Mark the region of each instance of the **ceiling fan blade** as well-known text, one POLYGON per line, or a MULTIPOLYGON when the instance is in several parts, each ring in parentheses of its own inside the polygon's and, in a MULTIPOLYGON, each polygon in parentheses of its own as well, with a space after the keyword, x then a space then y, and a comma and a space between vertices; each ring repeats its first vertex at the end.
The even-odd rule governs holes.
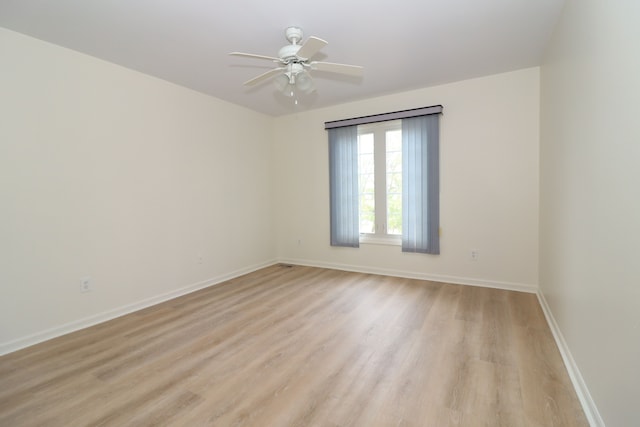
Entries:
POLYGON ((253 54, 240 52, 230 52, 229 55, 245 57, 251 58, 264 59, 270 60, 276 62, 282 61, 278 58, 269 56, 253 54))
POLYGON ((344 74, 358 77, 363 75, 363 67, 359 66, 343 64, 324 62, 312 62, 308 65, 310 65, 311 69, 321 71, 344 74))
POLYGON ((259 83, 272 77, 285 71, 287 67, 280 67, 268 71, 256 77, 245 82, 244 81, 244 85, 250 86, 259 83))
POLYGON ((306 41, 301 47, 296 54, 299 59, 308 59, 312 57, 324 47, 328 44, 326 41, 316 37, 310 36, 306 41))

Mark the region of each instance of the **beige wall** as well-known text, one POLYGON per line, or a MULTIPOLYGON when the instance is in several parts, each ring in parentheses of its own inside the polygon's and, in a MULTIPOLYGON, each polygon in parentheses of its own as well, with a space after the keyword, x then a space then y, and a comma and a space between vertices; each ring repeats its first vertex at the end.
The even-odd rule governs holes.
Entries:
POLYGON ((0 29, 0 244, 0 353, 214 282, 275 260, 272 227, 272 118, 215 99, 97 59, 0 29), (95 291, 80 294, 79 279, 90 275, 95 291))
POLYGON ((465 283, 536 290, 538 282, 538 228, 539 68, 523 70, 351 103, 278 118, 275 123, 276 205, 278 255, 281 259, 315 265, 336 266, 348 269, 422 277, 465 283), (441 119, 441 255, 405 254, 396 246, 362 245, 360 249, 330 247, 329 242, 329 216, 327 135, 322 123, 328 121, 426 106, 436 104, 444 105, 444 114, 441 119), (473 262, 469 256, 472 249, 479 251, 479 259, 473 262))
POLYGON ((607 426, 627 426, 640 424, 640 264, 637 259, 640 252, 640 79, 640 1, 568 0, 559 24, 551 41, 541 71, 541 134, 540 287, 577 366, 607 426))

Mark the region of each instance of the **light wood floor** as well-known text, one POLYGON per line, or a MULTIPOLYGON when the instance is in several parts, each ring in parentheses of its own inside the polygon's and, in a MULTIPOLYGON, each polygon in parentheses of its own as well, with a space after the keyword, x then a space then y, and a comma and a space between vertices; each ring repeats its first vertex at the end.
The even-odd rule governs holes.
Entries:
POLYGON ((530 294, 305 267, 273 266, 210 288, 0 358, 0 426, 143 426, 147 425, 222 426, 588 426, 535 295, 530 294))

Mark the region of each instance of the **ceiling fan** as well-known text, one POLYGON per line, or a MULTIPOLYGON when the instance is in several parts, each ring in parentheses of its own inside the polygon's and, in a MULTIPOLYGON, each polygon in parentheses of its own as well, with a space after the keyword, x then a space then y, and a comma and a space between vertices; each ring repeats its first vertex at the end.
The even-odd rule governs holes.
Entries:
POLYGON ((276 76, 275 84, 285 95, 294 96, 294 88, 304 93, 312 93, 315 89, 315 85, 308 71, 315 70, 341 74, 358 77, 362 75, 363 67, 359 66, 316 61, 311 61, 312 57, 328 44, 325 40, 311 36, 302 44, 299 44, 303 36, 303 30, 297 27, 290 27, 285 30, 286 39, 291 43, 280 49, 277 57, 238 52, 231 52, 230 55, 269 60, 277 64, 277 67, 249 80, 243 83, 247 86, 252 86, 276 76))

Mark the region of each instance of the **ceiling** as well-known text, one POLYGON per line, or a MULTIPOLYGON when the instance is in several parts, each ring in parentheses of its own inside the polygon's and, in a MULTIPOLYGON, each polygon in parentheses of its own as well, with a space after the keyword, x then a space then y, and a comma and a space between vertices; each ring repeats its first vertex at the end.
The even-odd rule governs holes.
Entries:
POLYGON ((368 0, 328 0, 312 2, 284 0, 99 0, 0 0, 0 26, 127 67, 263 113, 275 116, 396 92, 539 65, 546 44, 550 37, 565 0, 396 0, 385 5, 368 0), (239 51, 274 56, 287 42, 283 32, 288 25, 302 27, 306 37, 313 35, 329 42, 314 59, 364 66, 364 77, 357 78, 312 71, 317 90, 309 95, 299 95, 297 107, 291 99, 279 93, 270 81, 248 89, 241 84, 273 66, 269 61, 229 56, 228 52, 239 51))

